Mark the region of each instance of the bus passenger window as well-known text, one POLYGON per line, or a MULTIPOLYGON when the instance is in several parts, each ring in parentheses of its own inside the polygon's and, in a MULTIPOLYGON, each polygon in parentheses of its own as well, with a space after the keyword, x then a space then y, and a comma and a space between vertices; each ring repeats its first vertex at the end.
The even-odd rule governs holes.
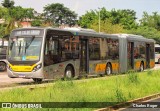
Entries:
POLYGON ((72 58, 77 59, 79 58, 79 37, 70 36, 64 35, 66 36, 59 35, 56 35, 52 36, 47 36, 46 42, 44 62, 46 65, 50 65, 66 61, 67 60, 74 59, 72 58))
POLYGON ((67 60, 75 58, 74 59, 76 58, 77 60, 79 57, 79 37, 66 37, 68 36, 62 38, 64 39, 61 41, 61 46, 62 44, 61 48, 62 46, 61 50, 62 48, 62 60, 67 60))
POLYGON ((146 58, 145 55, 145 49, 146 51, 145 43, 141 42, 135 42, 134 49, 134 57, 135 59, 146 58))
POLYGON ((119 58, 119 44, 118 40, 111 39, 107 39, 107 44, 108 48, 107 46, 108 50, 108 52, 107 56, 108 54, 107 59, 113 59, 114 60, 119 58))
POLYGON ((99 60, 100 58, 100 39, 98 38, 90 38, 89 41, 89 56, 90 60, 99 60))
POLYGON ((58 41, 54 39, 53 40, 51 36, 50 38, 46 40, 46 45, 45 52, 44 61, 46 65, 51 65, 51 64, 59 62, 58 47, 58 41))

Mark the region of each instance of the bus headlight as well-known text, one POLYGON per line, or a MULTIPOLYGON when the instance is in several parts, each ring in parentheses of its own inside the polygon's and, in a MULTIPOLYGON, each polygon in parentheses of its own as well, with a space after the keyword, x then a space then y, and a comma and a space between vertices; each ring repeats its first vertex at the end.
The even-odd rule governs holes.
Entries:
POLYGON ((38 70, 42 67, 42 64, 40 64, 36 65, 33 69, 32 72, 34 72, 38 70))

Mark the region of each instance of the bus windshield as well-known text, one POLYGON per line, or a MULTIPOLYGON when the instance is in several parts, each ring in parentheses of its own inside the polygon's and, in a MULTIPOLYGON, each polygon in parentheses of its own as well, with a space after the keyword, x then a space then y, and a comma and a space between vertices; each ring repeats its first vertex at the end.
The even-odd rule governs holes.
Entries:
POLYGON ((40 37, 31 36, 27 37, 18 36, 14 37, 11 37, 9 41, 10 45, 9 43, 9 60, 14 61, 38 61, 40 57, 41 48, 42 38, 40 37))

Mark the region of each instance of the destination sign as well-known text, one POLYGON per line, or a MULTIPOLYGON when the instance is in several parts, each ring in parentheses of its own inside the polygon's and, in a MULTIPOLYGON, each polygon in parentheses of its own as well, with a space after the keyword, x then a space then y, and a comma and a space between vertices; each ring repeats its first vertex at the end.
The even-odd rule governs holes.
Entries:
POLYGON ((28 30, 17 30, 12 32, 11 36, 27 36, 25 35, 29 36, 27 35, 31 36, 29 35, 34 36, 32 35, 38 36, 42 36, 43 34, 43 30, 38 30, 34 29, 30 30, 26 29, 28 30))

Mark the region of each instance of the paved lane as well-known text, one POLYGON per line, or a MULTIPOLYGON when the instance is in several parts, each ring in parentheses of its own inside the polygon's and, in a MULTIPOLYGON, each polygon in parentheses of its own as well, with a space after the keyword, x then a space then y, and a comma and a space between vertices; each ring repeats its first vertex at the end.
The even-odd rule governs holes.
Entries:
POLYGON ((27 83, 25 84, 30 83, 34 81, 31 79, 15 78, 10 78, 8 77, 7 72, 0 72, 0 88, 14 86, 17 84, 22 84, 27 83))

